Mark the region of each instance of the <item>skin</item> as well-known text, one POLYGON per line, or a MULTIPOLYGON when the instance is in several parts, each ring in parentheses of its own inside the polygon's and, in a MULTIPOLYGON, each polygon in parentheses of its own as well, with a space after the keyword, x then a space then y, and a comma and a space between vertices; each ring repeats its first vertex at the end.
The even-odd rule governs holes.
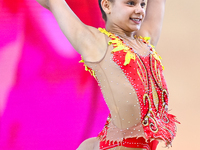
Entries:
MULTIPOLYGON (((146 0, 116 0, 112 3, 107 0, 102 0, 101 5, 107 16, 106 30, 118 35, 122 37, 125 41, 131 45, 134 45, 134 36, 151 37, 150 43, 155 46, 156 46, 159 38, 162 26, 163 18, 164 14, 165 0, 148 0, 147 6, 145 10, 146 0), (139 18, 142 20, 138 22, 133 21, 134 18, 139 18)), ((73 12, 64 0, 37 0, 42 6, 48 9, 52 12, 56 19, 62 31, 75 49, 82 56, 85 61, 95 62, 99 60, 103 57, 108 46, 105 39, 105 35, 98 31, 98 29, 88 26, 81 22, 77 16, 73 12)), ((99 142, 97 138, 92 138, 85 141, 81 144, 77 150, 98 150, 99 142)), ((122 147, 118 147, 110 150, 144 150, 142 149, 128 148, 122 147)))
MULTIPOLYGON (((122 36, 123 38, 125 33, 131 41, 133 39, 133 35, 143 36, 143 37, 147 36, 151 37, 150 43, 156 46, 159 38, 162 25, 163 18, 164 12, 165 0, 149 0, 148 3, 147 11, 145 19, 143 19, 142 25, 137 25, 131 22, 129 18, 131 16, 135 17, 136 16, 143 16, 144 10, 140 7, 143 0, 117 0, 113 3, 106 0, 102 0, 102 9, 106 12, 108 20, 106 24, 106 28, 107 30, 122 36), (125 3, 130 3, 134 2, 136 4, 131 6, 125 3), (123 20, 126 20, 123 26, 123 20)), ((61 29, 65 35, 77 52, 81 54, 86 61, 97 61, 101 59, 105 53, 107 46, 104 35, 95 28, 86 25, 82 23, 69 7, 64 0, 37 0, 42 6, 48 9, 52 12, 56 19, 61 29), (75 43, 79 43, 78 45, 75 43)))
POLYGON ((130 38, 133 38, 133 36, 140 28, 141 24, 144 19, 145 15, 145 1, 140 0, 134 1, 121 0, 117 0, 113 3, 103 0, 102 3, 103 8, 104 10, 107 14, 108 21, 106 23, 106 29, 111 32, 114 33, 120 34, 122 36, 126 36, 130 38), (142 19, 137 23, 136 23, 131 19, 142 19), (108 6, 106 3, 110 3, 109 6, 111 7, 105 7, 108 6), (122 19, 117 19, 120 18, 122 19))

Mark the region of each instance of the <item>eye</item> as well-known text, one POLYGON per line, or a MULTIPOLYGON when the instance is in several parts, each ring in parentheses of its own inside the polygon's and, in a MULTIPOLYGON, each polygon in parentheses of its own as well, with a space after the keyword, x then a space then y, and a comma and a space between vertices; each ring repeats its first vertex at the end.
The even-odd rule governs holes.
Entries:
POLYGON ((146 3, 144 1, 142 4, 141 2, 141 6, 143 9, 146 5, 146 3))
POLYGON ((130 1, 126 4, 131 5, 135 5, 135 2, 134 1, 130 1))

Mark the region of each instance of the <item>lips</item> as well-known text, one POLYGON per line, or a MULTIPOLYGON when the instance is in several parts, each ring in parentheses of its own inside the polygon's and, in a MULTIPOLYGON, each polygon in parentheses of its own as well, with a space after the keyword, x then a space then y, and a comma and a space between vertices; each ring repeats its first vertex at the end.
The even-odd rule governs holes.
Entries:
POLYGON ((134 23, 139 24, 141 23, 142 19, 138 18, 130 18, 134 23))

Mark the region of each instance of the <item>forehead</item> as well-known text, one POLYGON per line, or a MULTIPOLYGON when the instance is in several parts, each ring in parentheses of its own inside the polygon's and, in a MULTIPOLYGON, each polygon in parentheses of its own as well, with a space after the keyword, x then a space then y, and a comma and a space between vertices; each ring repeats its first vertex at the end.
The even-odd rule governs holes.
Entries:
POLYGON ((120 3, 124 3, 132 1, 132 2, 137 3, 141 3, 145 2, 145 4, 147 0, 112 0, 112 2, 116 3, 114 2, 120 3))
POLYGON ((144 2, 148 0, 113 0, 116 1, 131 1, 140 2, 144 2))

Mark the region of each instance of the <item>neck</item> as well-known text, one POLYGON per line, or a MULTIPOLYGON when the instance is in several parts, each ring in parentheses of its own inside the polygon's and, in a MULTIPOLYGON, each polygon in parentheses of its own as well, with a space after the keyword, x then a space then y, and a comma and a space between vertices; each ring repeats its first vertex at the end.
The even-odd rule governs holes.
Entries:
POLYGON ((127 31, 123 29, 116 25, 109 25, 107 22, 106 24, 106 29, 107 31, 112 33, 116 35, 118 35, 123 38, 134 39, 135 31, 127 31))

